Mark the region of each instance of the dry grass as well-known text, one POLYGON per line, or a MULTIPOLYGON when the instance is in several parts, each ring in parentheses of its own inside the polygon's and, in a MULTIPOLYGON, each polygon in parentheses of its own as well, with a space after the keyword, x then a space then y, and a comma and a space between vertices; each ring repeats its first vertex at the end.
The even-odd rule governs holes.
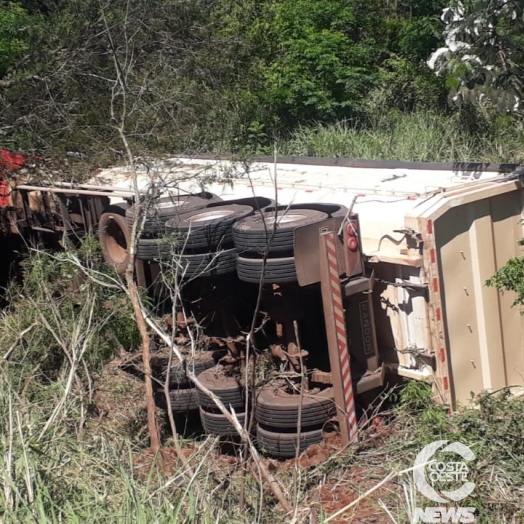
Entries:
MULTIPOLYGON (((56 280, 56 274, 38 261, 26 285, 32 285, 30 296, 25 289, 0 317, 0 451, 0 523, 38 522, 43 523, 81 522, 149 523, 156 522, 220 523, 298 523, 408 523, 414 506, 427 504, 415 490, 409 470, 422 446, 439 439, 458 441, 470 446, 478 457, 470 467, 469 480, 476 482, 476 489, 461 505, 477 507, 478 523, 516 524, 524 521, 524 474, 521 466, 524 459, 524 402, 511 399, 507 390, 477 398, 478 408, 449 416, 431 401, 431 390, 423 383, 415 382, 379 401, 382 410, 371 412, 361 430, 359 443, 343 449, 338 435, 332 435, 321 444, 311 447, 296 460, 281 461, 265 457, 263 463, 293 507, 289 515, 284 514, 253 461, 245 460, 240 447, 203 434, 197 419, 180 417, 177 421, 184 461, 173 447, 167 423, 163 425, 162 461, 148 450, 144 387, 140 379, 119 369, 124 355, 103 364, 108 348, 99 353, 102 339, 97 336, 106 324, 107 310, 83 325, 79 315, 90 318, 91 308, 82 307, 77 293, 73 300, 62 294, 55 301, 48 279, 56 280), (78 341, 87 341, 78 363, 61 355, 75 354, 70 345, 78 341), (74 337, 75 329, 66 329, 69 322, 85 326, 81 338, 74 337), (62 326, 51 335, 46 325, 61 319, 62 326), (43 314, 46 322, 34 323, 43 314)), ((88 296, 96 290, 87 285, 80 291, 88 296)), ((117 355, 118 344, 111 349, 117 355)))
POLYGON ((3 509, 2 522, 24 522, 36 519, 40 522, 225 522, 251 523, 306 522, 359 523, 410 522, 409 514, 413 504, 425 504, 413 487, 410 473, 399 473, 412 467, 415 456, 424 444, 437 439, 457 440, 471 446, 479 458, 471 470, 471 479, 478 487, 465 503, 477 507, 480 523, 518 523, 524 518, 524 482, 521 464, 524 454, 521 438, 524 416, 524 404, 498 395, 479 398, 479 409, 449 416, 430 404, 421 407, 424 392, 417 383, 396 405, 360 432, 360 444, 343 449, 339 437, 334 434, 321 444, 310 448, 296 460, 283 461, 265 458, 264 462, 294 505, 294 517, 285 516, 250 464, 241 483, 243 463, 235 445, 227 449, 215 439, 194 431, 182 437, 181 444, 194 475, 190 480, 183 473, 184 466, 171 446, 166 424, 162 451, 163 469, 156 468, 157 458, 148 451, 142 382, 120 369, 114 360, 92 377, 96 392, 89 407, 84 433, 78 434, 81 400, 85 392, 74 388, 62 417, 41 441, 34 441, 50 409, 41 402, 35 402, 37 388, 24 397, 6 381, 0 391, 1 431, 0 447, 3 476, 1 480, 0 505, 3 509), (243 483, 245 506, 240 508, 240 487, 243 483))
POLYGON ((524 150, 523 145, 524 131, 520 122, 516 121, 510 126, 496 125, 496 121, 487 119, 479 123, 476 129, 469 129, 460 118, 458 114, 448 115, 437 113, 421 112, 390 114, 372 117, 365 125, 348 122, 341 122, 329 125, 305 126, 296 130, 289 139, 281 142, 278 147, 279 154, 303 156, 353 158, 376 160, 424 161, 433 162, 475 162, 520 163, 524 160, 524 150))

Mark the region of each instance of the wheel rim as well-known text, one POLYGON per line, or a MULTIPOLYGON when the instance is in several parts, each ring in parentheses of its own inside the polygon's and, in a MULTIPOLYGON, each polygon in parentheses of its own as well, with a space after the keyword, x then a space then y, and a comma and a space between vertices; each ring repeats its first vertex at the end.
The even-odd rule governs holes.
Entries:
POLYGON ((187 204, 187 201, 173 200, 174 201, 170 201, 158 203, 153 206, 157 209, 161 209, 173 207, 177 207, 182 206, 187 204))
POLYGON ((216 210, 212 211, 204 212, 193 216, 186 219, 186 222, 193 223, 193 222, 197 223, 225 218, 235 213, 235 211, 231 210, 216 210))
POLYGON ((125 261, 128 255, 127 248, 127 241, 125 233, 117 222, 112 217, 106 226, 107 250, 110 257, 115 263, 121 263, 125 261))
POLYGON ((289 214, 287 213, 283 215, 269 217, 265 219, 266 224, 273 226, 275 223, 279 224, 283 224, 297 221, 306 218, 306 215, 294 213, 289 214))

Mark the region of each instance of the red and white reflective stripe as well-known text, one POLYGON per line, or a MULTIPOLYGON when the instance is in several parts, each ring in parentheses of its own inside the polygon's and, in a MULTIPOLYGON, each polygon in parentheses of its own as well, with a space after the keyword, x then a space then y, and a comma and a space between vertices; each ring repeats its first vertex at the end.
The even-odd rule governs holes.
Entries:
POLYGON ((351 374, 349 353, 348 349, 344 310, 343 306, 338 263, 334 232, 324 233, 326 244, 327 264, 329 271, 331 293, 335 324, 338 352, 340 363, 340 371, 342 380, 344 404, 343 409, 346 419, 350 441, 356 440, 357 436, 357 422, 355 404, 351 374))
POLYGON ((432 332, 436 337, 434 341, 434 350, 437 355, 437 375, 440 379, 440 383, 442 387, 440 392, 444 402, 451 406, 452 402, 449 375, 449 365, 445 344, 444 330, 442 314, 442 306, 440 292, 441 285, 439 277, 438 266, 438 260, 434 234, 434 225, 432 220, 428 220, 426 230, 427 234, 426 243, 429 256, 429 276, 432 282, 430 289, 431 303, 433 307, 434 317, 434 322, 437 328, 432 332))

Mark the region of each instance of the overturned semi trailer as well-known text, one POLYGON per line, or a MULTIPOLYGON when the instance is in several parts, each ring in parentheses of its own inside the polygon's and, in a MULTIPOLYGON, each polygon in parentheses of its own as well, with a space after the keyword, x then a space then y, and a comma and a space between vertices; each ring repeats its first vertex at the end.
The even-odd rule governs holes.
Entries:
MULTIPOLYGON (((176 181, 177 186, 189 192, 201 190, 202 174, 210 182, 205 189, 220 196, 224 201, 255 196, 271 198, 281 206, 292 206, 294 202, 340 204, 351 208, 358 216, 361 249, 365 262, 363 272, 343 281, 348 337, 356 339, 366 348, 370 370, 380 366, 406 377, 433 381, 436 399, 454 408, 469 401, 471 393, 524 384, 524 355, 523 320, 518 310, 512 307, 514 297, 485 286, 485 281, 511 258, 520 255, 519 241, 522 237, 523 186, 518 172, 505 166, 360 162, 343 160, 281 158, 275 163, 265 159, 246 164, 225 160, 176 158, 169 162, 170 169, 165 171, 161 161, 154 167, 155 179, 176 181), (360 286, 356 279, 368 282, 360 286)), ((101 172, 92 183, 130 189, 129 171, 123 167, 101 172)), ((141 188, 151 182, 150 166, 139 173, 141 188)))

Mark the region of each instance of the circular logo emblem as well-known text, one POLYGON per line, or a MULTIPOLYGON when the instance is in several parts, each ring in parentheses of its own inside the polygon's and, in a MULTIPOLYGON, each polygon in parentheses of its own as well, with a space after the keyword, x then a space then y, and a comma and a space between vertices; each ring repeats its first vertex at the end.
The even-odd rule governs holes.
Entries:
POLYGON ((466 445, 456 442, 447 445, 449 440, 438 440, 426 446, 420 451, 415 460, 413 476, 415 484, 420 493, 430 500, 440 503, 449 503, 449 501, 459 501, 471 494, 475 487, 475 484, 467 481, 467 477, 469 470, 465 461, 472 461, 477 457, 466 445), (439 494, 434 488, 432 484, 438 481, 459 482, 465 482, 461 487, 452 491, 441 490, 439 494), (461 456, 463 461, 437 461, 432 458, 439 449, 442 452, 452 452, 461 456))

